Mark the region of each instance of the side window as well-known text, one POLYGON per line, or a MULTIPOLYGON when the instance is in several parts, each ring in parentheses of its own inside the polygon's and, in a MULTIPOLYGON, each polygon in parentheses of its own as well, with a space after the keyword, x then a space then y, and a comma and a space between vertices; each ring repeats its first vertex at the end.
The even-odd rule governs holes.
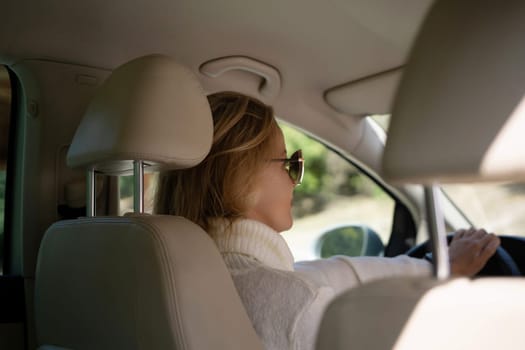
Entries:
MULTIPOLYGON (((133 212, 133 176, 120 176, 119 179, 119 214, 122 215, 129 212, 133 212)), ((144 176, 144 211, 147 213, 152 213, 153 209, 153 203, 157 180, 157 174, 153 173, 145 173, 144 176)))
POLYGON ((3 271, 4 242, 5 222, 5 209, 6 187, 6 175, 7 167, 10 121, 11 95, 11 86, 8 72, 6 68, 0 65, 0 275, 3 271))
POLYGON ((289 245, 296 260, 308 260, 340 254, 353 256, 370 255, 382 255, 390 237, 393 221, 395 202, 393 198, 365 174, 347 160, 321 143, 286 125, 281 125, 285 136, 288 153, 301 148, 305 159, 305 172, 303 183, 295 188, 293 206, 294 224, 291 230, 282 234, 289 245))

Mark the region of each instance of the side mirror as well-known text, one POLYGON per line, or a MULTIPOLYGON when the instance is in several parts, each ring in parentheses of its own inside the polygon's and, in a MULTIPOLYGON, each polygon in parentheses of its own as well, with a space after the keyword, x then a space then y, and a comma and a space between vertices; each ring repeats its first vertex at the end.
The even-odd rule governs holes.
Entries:
POLYGON ((332 229, 323 234, 319 239, 317 243, 317 249, 321 257, 324 258, 336 255, 359 256, 382 256, 385 248, 378 234, 368 226, 364 225, 347 225, 332 229))

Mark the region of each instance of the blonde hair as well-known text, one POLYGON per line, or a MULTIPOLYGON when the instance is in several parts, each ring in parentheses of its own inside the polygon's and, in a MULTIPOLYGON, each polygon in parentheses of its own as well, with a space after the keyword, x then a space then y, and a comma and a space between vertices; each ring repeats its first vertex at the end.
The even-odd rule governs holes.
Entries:
POLYGON ((222 92, 208 96, 214 123, 214 133, 212 146, 208 155, 199 165, 188 169, 167 171, 160 174, 155 201, 155 213, 174 215, 186 217, 207 230, 209 225, 209 220, 216 217, 226 218, 232 221, 242 216, 249 202, 255 176, 265 164, 264 160, 271 157, 271 140, 279 130, 272 108, 251 97, 233 92, 222 92))

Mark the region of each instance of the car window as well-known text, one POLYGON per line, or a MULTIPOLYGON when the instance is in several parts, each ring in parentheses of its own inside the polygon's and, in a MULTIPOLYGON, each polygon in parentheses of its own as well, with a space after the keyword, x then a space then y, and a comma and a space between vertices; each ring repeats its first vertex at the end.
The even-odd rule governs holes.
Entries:
MULTIPOLYGON (((120 215, 124 215, 124 214, 129 212, 133 212, 133 176, 119 176, 119 193, 120 197, 119 206, 119 211, 120 215)), ((152 173, 144 173, 144 211, 147 213, 153 213, 153 202, 157 181, 157 175, 152 173)))
POLYGON ((309 260, 337 254, 358 255, 381 255, 389 240, 393 221, 395 202, 390 195, 386 192, 369 177, 346 159, 320 142, 287 125, 281 124, 285 136, 288 153, 301 148, 305 159, 305 172, 303 183, 295 188, 293 208, 294 224, 291 230, 284 232, 283 236, 289 245, 296 260, 309 260))
POLYGON ((384 131, 388 131, 390 120, 391 115, 389 114, 378 114, 376 115, 370 115, 369 117, 377 123, 384 131))
POLYGON ((5 221, 5 215, 6 181, 7 165, 10 123, 11 90, 11 86, 8 71, 4 66, 0 66, 0 275, 3 271, 3 264, 5 221))
POLYGON ((525 183, 488 183, 484 184, 477 184, 447 185, 441 186, 446 194, 472 223, 477 227, 484 228, 497 234, 516 235, 525 236, 525 183))

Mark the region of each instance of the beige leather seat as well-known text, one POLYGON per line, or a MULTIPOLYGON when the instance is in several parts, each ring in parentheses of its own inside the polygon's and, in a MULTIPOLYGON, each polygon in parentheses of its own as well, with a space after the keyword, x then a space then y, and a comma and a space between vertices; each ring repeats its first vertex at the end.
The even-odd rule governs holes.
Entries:
MULTIPOLYGON (((406 67, 394 106, 383 163, 384 174, 393 181, 432 185, 439 182, 449 182, 501 180, 523 180, 525 176, 525 141, 522 134, 525 124, 523 63, 525 59, 523 40, 525 33, 525 2, 518 1, 437 0, 427 17, 406 67)), ((392 279, 375 282, 347 292, 335 300, 326 310, 318 338, 317 349, 521 349, 525 348, 521 320, 525 312, 525 282, 523 278, 492 278, 473 280, 463 278, 439 281, 434 279, 392 279)))
MULTIPOLYGON (((200 227, 181 217, 135 214, 122 217, 89 217, 55 223, 47 230, 41 245, 36 273, 35 306, 37 339, 40 349, 68 348, 73 349, 262 349, 261 344, 247 316, 223 261, 213 242, 200 227)), ((117 68, 103 85, 86 112, 68 153, 68 164, 111 175, 127 173, 135 163, 135 168, 164 169, 190 167, 202 160, 210 149, 213 132, 211 114, 205 95, 195 77, 186 69, 167 57, 154 55, 137 59, 117 68)))
POLYGON ((522 335, 522 320, 525 309, 525 305, 522 301, 525 290, 525 284, 522 278, 487 278, 475 280, 461 278, 440 282, 434 279, 415 278, 398 278, 376 281, 348 291, 334 300, 326 310, 319 332, 317 349, 324 350, 363 349, 372 350, 407 349, 455 350, 476 349, 523 349, 525 345, 522 335))

